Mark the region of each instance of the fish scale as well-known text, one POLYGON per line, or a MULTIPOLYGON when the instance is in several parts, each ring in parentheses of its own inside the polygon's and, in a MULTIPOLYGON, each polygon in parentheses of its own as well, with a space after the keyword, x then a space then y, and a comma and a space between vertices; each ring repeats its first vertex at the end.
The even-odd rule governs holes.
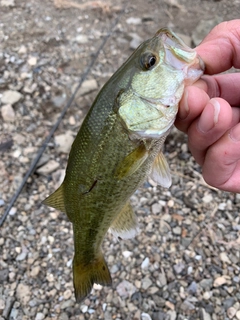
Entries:
POLYGON ((175 119, 178 109, 178 104, 181 98, 186 82, 190 84, 197 80, 203 73, 203 64, 195 51, 184 44, 173 32, 165 28, 159 30, 154 37, 142 43, 123 65, 115 73, 103 87, 97 96, 82 125, 73 143, 69 156, 65 178, 61 186, 43 202, 48 205, 65 212, 73 225, 75 255, 73 261, 73 278, 76 301, 81 302, 90 292, 94 283, 105 285, 111 285, 111 276, 101 250, 101 245, 109 228, 116 237, 123 238, 131 238, 138 232, 137 219, 128 199, 144 181, 149 176, 160 185, 168 188, 171 184, 171 176, 167 162, 161 151, 164 142, 175 119))

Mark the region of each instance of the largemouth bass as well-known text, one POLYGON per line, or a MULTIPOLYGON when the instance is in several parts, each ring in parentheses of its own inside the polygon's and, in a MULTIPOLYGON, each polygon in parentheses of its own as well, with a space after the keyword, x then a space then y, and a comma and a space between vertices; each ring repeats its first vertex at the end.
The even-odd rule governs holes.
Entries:
POLYGON ((101 250, 101 245, 109 227, 115 236, 122 238, 131 238, 138 232, 137 220, 129 202, 129 198, 144 181, 149 174, 160 185, 168 188, 171 184, 171 177, 168 165, 161 151, 165 139, 174 122, 178 109, 178 104, 182 96, 185 85, 194 83, 202 74, 204 67, 202 61, 195 51, 187 46, 172 32, 165 28, 159 30, 152 38, 142 43, 129 58, 116 72, 103 87, 97 96, 80 129, 70 151, 65 178, 61 186, 44 201, 45 204, 65 212, 73 225, 75 254, 73 261, 73 277, 76 301, 80 302, 89 294, 94 283, 105 285, 111 285, 111 276, 101 250))

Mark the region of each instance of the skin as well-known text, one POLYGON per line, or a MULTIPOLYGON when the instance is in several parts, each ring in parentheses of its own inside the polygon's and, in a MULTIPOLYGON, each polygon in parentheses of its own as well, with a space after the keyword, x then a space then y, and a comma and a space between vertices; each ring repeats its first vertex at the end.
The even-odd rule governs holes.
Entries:
POLYGON ((233 67, 240 68, 240 19, 221 23, 214 28, 206 37, 196 50, 203 60, 206 66, 205 75, 193 85, 186 88, 179 107, 179 112, 175 124, 178 129, 188 134, 188 142, 190 151, 195 159, 202 167, 202 173, 204 178, 207 183, 221 190, 240 193, 240 107, 240 73, 219 74, 233 67))

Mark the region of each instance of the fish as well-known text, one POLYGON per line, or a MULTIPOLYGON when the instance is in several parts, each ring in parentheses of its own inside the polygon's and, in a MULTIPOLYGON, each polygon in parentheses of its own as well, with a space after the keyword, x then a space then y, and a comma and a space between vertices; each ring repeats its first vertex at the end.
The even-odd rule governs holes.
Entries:
POLYGON ((96 97, 72 145, 69 156, 64 181, 56 191, 44 200, 44 204, 57 209, 65 213, 72 224, 74 237, 73 280, 76 301, 81 303, 90 293, 94 283, 106 286, 112 285, 112 279, 101 248, 106 233, 110 230, 116 238, 127 239, 134 237, 139 231, 136 215, 130 203, 130 197, 143 183, 149 175, 159 185, 168 188, 171 184, 171 176, 169 166, 162 152, 164 142, 175 120, 178 109, 178 105, 183 93, 185 86, 193 83, 203 75, 204 64, 195 50, 189 47, 173 32, 167 28, 161 28, 153 37, 143 42, 105 84, 96 97))

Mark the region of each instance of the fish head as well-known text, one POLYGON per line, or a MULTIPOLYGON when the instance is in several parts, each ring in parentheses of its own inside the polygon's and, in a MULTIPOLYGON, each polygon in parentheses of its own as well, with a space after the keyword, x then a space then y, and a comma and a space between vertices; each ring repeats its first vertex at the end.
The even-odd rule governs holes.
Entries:
POLYGON ((182 96, 185 86, 193 83, 203 74, 204 64, 197 52, 186 45, 180 38, 167 28, 163 28, 158 31, 154 37, 142 43, 130 58, 128 66, 132 71, 128 84, 122 91, 118 98, 118 113, 125 127, 129 132, 142 138, 150 138, 157 139, 164 135, 173 124, 178 110, 178 104, 182 96))

